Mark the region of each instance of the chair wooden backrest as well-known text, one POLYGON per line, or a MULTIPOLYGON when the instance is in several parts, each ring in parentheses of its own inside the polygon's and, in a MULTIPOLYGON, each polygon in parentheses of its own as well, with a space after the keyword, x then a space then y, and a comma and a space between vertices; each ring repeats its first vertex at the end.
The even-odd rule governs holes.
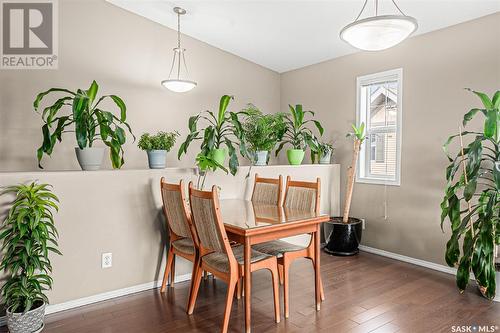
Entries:
POLYGON ((194 228, 199 241, 200 256, 202 257, 207 254, 215 252, 224 254, 228 256, 229 260, 236 269, 237 263, 230 245, 224 226, 221 215, 217 188, 214 184, 211 191, 205 191, 195 190, 191 182, 189 185, 189 194, 191 210, 191 214, 194 228))
POLYGON ((316 214, 320 214, 320 178, 317 178, 316 182, 296 181, 292 181, 290 176, 287 176, 285 193, 284 206, 286 208, 315 212, 316 214))
POLYGON ((282 199, 282 176, 280 175, 278 179, 270 178, 263 178, 258 176, 258 174, 255 174, 255 179, 253 191, 251 200, 253 203, 257 203, 273 205, 281 205, 282 199))
POLYGON ((181 180, 179 184, 175 184, 167 183, 163 176, 160 181, 161 193, 162 195, 163 209, 166 219, 168 228, 170 233, 171 241, 183 238, 188 238, 193 239, 193 236, 190 213, 185 198, 183 181, 181 180))

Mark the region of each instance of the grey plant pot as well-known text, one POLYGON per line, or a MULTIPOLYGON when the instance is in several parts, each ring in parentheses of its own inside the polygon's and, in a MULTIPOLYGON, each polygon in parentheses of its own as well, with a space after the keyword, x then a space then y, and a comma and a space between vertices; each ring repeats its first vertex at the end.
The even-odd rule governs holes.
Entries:
POLYGON ((150 150, 148 151, 147 151, 149 167, 151 169, 162 169, 166 168, 166 161, 167 151, 165 150, 150 150))
POLYGON ((87 147, 81 150, 79 147, 75 147, 76 156, 79 163, 82 169, 86 171, 92 171, 99 170, 101 166, 103 159, 105 147, 87 147))
POLYGON ((7 309, 6 313, 7 319, 7 324, 10 333, 37 333, 42 331, 44 327, 44 323, 45 309, 46 305, 44 302, 42 305, 35 309, 29 311, 24 314, 22 313, 12 313, 7 309))
POLYGON ((326 154, 321 156, 319 162, 319 164, 330 164, 331 160, 331 158, 332 152, 330 151, 326 154))
POLYGON ((256 151, 255 154, 255 161, 254 165, 259 166, 263 166, 267 165, 267 159, 268 151, 256 151))

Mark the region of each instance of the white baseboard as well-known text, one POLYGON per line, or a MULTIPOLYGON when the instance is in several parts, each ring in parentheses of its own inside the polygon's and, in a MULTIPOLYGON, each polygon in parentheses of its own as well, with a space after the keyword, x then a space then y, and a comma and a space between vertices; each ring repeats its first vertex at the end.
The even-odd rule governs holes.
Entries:
MULTIPOLYGON (((362 245, 359 245, 359 249, 362 251, 375 254, 405 262, 424 267, 449 274, 456 275, 457 269, 448 266, 442 265, 427 261, 410 257, 395 253, 366 246, 362 245)), ((497 292, 496 297, 492 300, 500 303, 500 293, 497 292)), ((470 279, 474 279, 474 275, 471 273, 470 279)), ((497 286, 498 291, 499 286, 497 286)))
MULTIPOLYGON (((57 304, 49 305, 46 308, 46 314, 50 314, 83 306, 86 305, 107 300, 140 292, 160 287, 162 282, 161 280, 151 282, 142 284, 120 289, 102 293, 87 297, 77 299, 57 304)), ((185 274, 175 277, 175 283, 183 282, 191 279, 191 274, 185 274)), ((0 326, 6 325, 6 319, 5 316, 0 318, 0 326)))

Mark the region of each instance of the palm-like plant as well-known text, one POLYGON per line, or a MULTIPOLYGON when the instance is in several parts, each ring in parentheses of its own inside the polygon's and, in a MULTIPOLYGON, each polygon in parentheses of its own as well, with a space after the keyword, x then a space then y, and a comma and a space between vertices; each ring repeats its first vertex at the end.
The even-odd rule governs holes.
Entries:
POLYGON ((496 289, 495 272, 494 247, 500 243, 500 203, 499 199, 500 177, 500 130, 499 126, 500 118, 499 108, 500 104, 500 94, 498 90, 491 99, 484 93, 473 91, 482 101, 483 108, 475 108, 464 114, 463 127, 479 113, 485 116, 483 132, 467 131, 460 130, 458 134, 451 136, 443 146, 450 163, 446 170, 446 176, 447 184, 445 190, 445 195, 441 204, 441 229, 445 219, 449 218, 452 234, 450 239, 447 243, 445 258, 448 265, 452 267, 458 264, 456 282, 459 289, 464 291, 469 282, 471 270, 483 295, 490 299, 494 298, 496 289), (459 137, 461 149, 453 158, 448 152, 448 147, 451 142, 459 137), (474 139, 464 148, 462 137, 471 137, 474 139), (463 236, 463 244, 461 253, 459 242, 463 236))
POLYGON ((178 158, 180 159, 182 155, 186 153, 189 146, 194 140, 203 140, 200 147, 201 151, 198 155, 197 161, 203 161, 212 160, 212 156, 214 149, 219 149, 224 146, 228 149, 229 159, 229 167, 231 174, 235 175, 239 164, 236 149, 238 146, 241 155, 247 157, 248 155, 245 143, 243 129, 239 117, 242 114, 246 114, 246 111, 236 112, 227 111, 228 106, 233 97, 228 95, 223 95, 220 100, 218 112, 216 116, 212 111, 207 110, 189 118, 188 126, 190 131, 185 140, 181 145, 178 152, 178 158), (209 124, 204 128, 198 130, 198 121, 203 120, 209 124))
POLYGON ((58 233, 54 223, 53 211, 57 211, 59 199, 50 190, 51 185, 34 183, 28 185, 22 184, 5 188, 2 194, 14 194, 16 197, 2 225, 0 239, 3 243, 2 247, 3 255, 0 265, 0 270, 5 270, 10 276, 1 289, 2 298, 10 312, 26 312, 44 303, 49 303, 44 291, 51 289, 52 279, 49 275, 52 269, 49 257, 50 252, 61 254, 57 248, 57 241, 58 233))
POLYGON ((291 145, 295 149, 304 150, 312 141, 314 137, 312 130, 307 125, 312 122, 316 127, 320 134, 323 135, 324 130, 319 121, 312 119, 305 120, 305 116, 309 114, 313 116, 316 114, 312 111, 304 111, 302 104, 298 104, 294 107, 289 104, 289 109, 290 113, 285 115, 285 120, 286 128, 283 135, 283 139, 277 149, 275 155, 276 153, 276 157, 286 144, 291 145))
POLYGON ((62 134, 68 132, 74 132, 66 128, 74 124, 74 131, 79 149, 91 147, 96 139, 101 139, 110 149, 110 157, 113 168, 120 168, 124 163, 122 146, 126 140, 125 126, 133 136, 130 126, 126 121, 126 106, 122 99, 115 95, 106 95, 96 99, 99 86, 94 80, 88 90, 79 89, 75 92, 60 88, 52 88, 38 94, 34 102, 34 108, 37 113, 41 102, 48 94, 55 92, 62 92, 68 94, 60 98, 53 104, 44 108, 41 114, 44 125, 42 126, 43 142, 37 153, 39 167, 43 168, 40 163, 44 154, 51 155, 56 142, 62 142, 62 134), (115 116, 112 112, 102 110, 100 103, 109 97, 120 110, 120 117, 115 116), (72 111, 65 115, 57 115, 66 106, 70 107, 72 111))

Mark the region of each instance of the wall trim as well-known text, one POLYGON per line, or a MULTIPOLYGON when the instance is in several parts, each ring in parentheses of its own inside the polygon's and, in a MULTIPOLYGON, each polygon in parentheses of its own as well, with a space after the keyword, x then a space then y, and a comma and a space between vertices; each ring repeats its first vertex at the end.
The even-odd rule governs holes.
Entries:
MULTIPOLYGON (((359 245, 359 249, 362 251, 386 257, 420 266, 438 271, 453 275, 456 275, 457 269, 447 266, 419 259, 414 258, 391 252, 367 246, 363 245, 359 245)), ((500 303, 500 293, 497 291, 496 297, 492 300, 500 303)), ((471 273, 470 279, 474 279, 474 275, 471 273)), ((499 278, 497 275, 497 282, 499 278)), ((498 285, 496 289, 498 290, 498 285)))
MULTIPOLYGON (((57 304, 49 305, 46 308, 46 315, 75 308, 99 302, 144 291, 161 287, 162 280, 159 280, 124 288, 102 293, 69 301, 57 304)), ((187 281, 191 279, 191 273, 175 276, 175 283, 187 281)), ((0 326, 6 326, 6 317, 0 317, 0 326)))

